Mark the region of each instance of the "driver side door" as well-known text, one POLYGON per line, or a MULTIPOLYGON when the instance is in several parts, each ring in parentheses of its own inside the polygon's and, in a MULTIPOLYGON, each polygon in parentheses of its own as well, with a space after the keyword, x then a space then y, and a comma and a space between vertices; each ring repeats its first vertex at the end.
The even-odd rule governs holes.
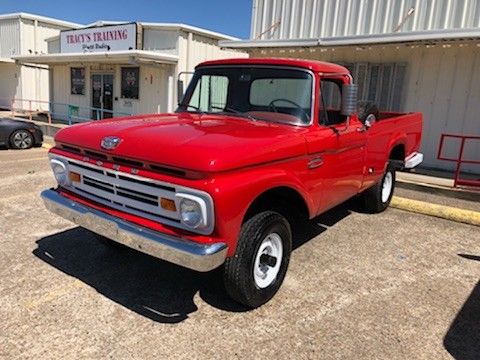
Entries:
POLYGON ((342 78, 322 78, 320 88, 318 122, 313 131, 309 133, 307 140, 310 161, 314 162, 315 167, 310 169, 311 174, 316 180, 316 193, 319 200, 318 213, 321 213, 341 203, 357 194, 361 187, 363 179, 365 159, 365 153, 367 138, 366 134, 363 130, 363 126, 356 116, 347 117, 341 114, 342 78))

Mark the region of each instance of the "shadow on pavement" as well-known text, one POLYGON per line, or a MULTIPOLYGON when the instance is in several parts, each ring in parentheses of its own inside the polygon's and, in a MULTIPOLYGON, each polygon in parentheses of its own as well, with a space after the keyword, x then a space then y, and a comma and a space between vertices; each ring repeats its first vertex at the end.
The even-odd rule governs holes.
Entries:
MULTIPOLYGON (((99 240, 90 232, 82 228, 78 227, 37 240, 38 247, 33 251, 34 255, 61 271, 82 281, 113 301, 131 310, 156 322, 169 323, 177 323, 187 319, 189 314, 198 310, 193 298, 197 292, 204 301, 215 307, 226 311, 237 312, 249 311, 248 309, 230 299, 223 290, 221 269, 205 273, 199 273, 155 258, 123 246, 113 246, 99 240)), ((348 204, 340 206, 305 224, 294 234, 294 250, 328 229, 327 226, 331 226, 350 214, 348 204)))
MULTIPOLYGON (((456 316, 444 338, 444 346, 451 356, 459 360, 476 360, 480 359, 480 280, 476 285, 468 298, 456 316)), ((459 254, 459 256, 471 260, 480 261, 480 256, 469 255, 465 254, 459 254)))

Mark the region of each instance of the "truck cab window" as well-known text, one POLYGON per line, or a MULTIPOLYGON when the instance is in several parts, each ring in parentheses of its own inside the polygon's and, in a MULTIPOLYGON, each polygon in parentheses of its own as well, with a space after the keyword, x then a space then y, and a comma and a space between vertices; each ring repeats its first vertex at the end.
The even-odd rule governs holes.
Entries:
POLYGON ((261 66, 243 67, 217 67, 213 66, 197 69, 189 85, 182 102, 176 112, 194 112, 219 114, 224 113, 249 120, 258 120, 295 125, 309 125, 311 118, 313 79, 312 73, 303 70, 289 69, 274 66, 270 68, 261 66))
POLYGON ((199 80, 190 100, 189 105, 203 112, 222 112, 226 106, 228 85, 228 79, 226 76, 210 75, 203 75, 199 80))
POLYGON ((333 80, 326 79, 321 81, 320 86, 320 93, 319 116, 320 124, 328 126, 342 123, 347 120, 345 116, 341 114, 341 82, 333 80))

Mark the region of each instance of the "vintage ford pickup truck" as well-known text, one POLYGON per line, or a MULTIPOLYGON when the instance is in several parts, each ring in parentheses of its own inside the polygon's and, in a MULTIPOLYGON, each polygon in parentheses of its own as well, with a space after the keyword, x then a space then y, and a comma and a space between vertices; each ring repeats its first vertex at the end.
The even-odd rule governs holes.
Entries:
POLYGON ((209 271, 221 266, 226 291, 233 299, 250 307, 258 307, 271 299, 281 286, 286 273, 292 248, 292 226, 299 218, 310 219, 355 196, 361 197, 366 210, 373 213, 380 212, 388 207, 394 190, 396 169, 418 166, 423 157, 418 151, 421 138, 422 117, 420 113, 379 112, 373 103, 356 101, 356 87, 347 69, 332 63, 292 59, 254 58, 210 61, 199 64, 175 114, 142 115, 89 122, 67 127, 56 134, 54 147, 49 152, 50 163, 58 184, 57 188, 43 191, 41 195, 49 210, 101 236, 164 260, 198 271, 209 271))

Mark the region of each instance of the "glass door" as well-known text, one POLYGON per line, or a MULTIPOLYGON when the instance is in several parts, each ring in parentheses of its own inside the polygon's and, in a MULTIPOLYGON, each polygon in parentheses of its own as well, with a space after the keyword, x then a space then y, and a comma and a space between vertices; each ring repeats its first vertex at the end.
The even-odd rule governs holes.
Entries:
POLYGON ((114 117, 113 116, 112 112, 113 108, 113 75, 109 74, 93 74, 92 77, 92 107, 96 109, 92 109, 92 119, 101 119, 114 117))

